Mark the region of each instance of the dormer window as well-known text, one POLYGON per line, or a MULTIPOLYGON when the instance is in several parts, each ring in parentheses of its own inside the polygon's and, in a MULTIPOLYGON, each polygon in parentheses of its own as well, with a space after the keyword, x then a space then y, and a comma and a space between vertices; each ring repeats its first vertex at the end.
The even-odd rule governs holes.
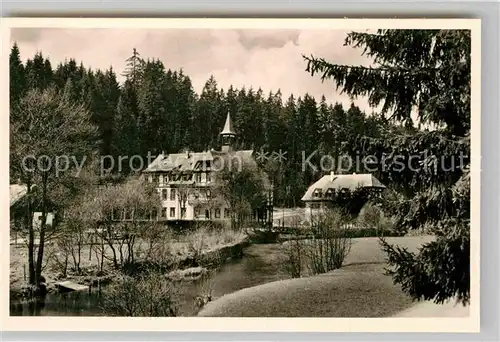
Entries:
POLYGON ((333 188, 328 188, 325 194, 328 197, 330 197, 334 195, 335 191, 333 188))
POLYGON ((314 190, 313 195, 314 197, 321 198, 322 196, 322 189, 318 188, 314 190))

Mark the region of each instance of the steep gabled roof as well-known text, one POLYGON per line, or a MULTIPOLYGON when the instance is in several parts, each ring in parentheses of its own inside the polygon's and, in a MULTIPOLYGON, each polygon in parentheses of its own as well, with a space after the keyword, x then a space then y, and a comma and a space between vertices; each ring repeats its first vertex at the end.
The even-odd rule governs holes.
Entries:
POLYGON ((386 188, 380 181, 371 174, 341 174, 337 175, 328 175, 324 176, 319 180, 310 186, 302 198, 302 201, 326 200, 328 198, 318 198, 313 196, 315 190, 320 189, 324 194, 329 189, 340 190, 345 189, 353 191, 359 188, 378 188, 382 189, 386 188))
POLYGON ((240 158, 245 163, 256 164, 256 163, 253 157, 253 150, 243 150, 226 152, 211 150, 212 151, 181 153, 171 154, 167 156, 160 155, 148 166, 144 172, 150 172, 191 171, 196 170, 200 162, 212 161, 219 156, 224 156, 228 154, 233 154, 236 158, 240 158))
POLYGON ((27 187, 26 185, 16 184, 11 184, 9 188, 10 194, 10 204, 11 208, 14 205, 27 194, 27 187))
POLYGON ((204 152, 188 152, 172 154, 165 156, 162 154, 157 157, 147 168, 144 172, 152 172, 187 171, 195 170, 194 169, 198 161, 209 161, 214 160, 210 151, 206 151, 204 152))

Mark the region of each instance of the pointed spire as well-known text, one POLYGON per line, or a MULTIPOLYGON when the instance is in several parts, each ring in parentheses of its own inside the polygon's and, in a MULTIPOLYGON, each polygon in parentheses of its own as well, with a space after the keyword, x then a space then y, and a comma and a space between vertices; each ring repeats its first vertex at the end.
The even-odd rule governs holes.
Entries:
POLYGON ((225 124, 223 129, 220 135, 225 136, 235 136, 236 134, 236 132, 234 130, 231 118, 229 111, 228 112, 225 124))

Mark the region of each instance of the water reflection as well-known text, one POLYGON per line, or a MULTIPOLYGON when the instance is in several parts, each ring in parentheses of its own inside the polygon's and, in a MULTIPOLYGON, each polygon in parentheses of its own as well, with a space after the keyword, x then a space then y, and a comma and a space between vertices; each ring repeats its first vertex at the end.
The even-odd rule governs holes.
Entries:
MULTIPOLYGON (((178 303, 180 316, 194 316, 198 310, 194 304, 195 297, 209 290, 215 298, 234 292, 241 289, 273 281, 288 278, 282 271, 280 266, 278 245, 272 244, 264 244, 262 245, 253 245, 247 248, 242 259, 234 261, 213 272, 209 278, 201 281, 189 282, 180 284, 178 303)), ((49 294, 43 299, 32 300, 28 301, 12 300, 10 306, 11 316, 105 316, 113 313, 107 313, 102 309, 104 296, 107 289, 103 288, 102 294, 96 291, 92 292, 72 292, 61 294, 49 294)))
POLYGON ((12 316, 87 316, 104 315, 100 305, 101 297, 98 293, 78 292, 69 292, 71 293, 49 294, 44 298, 40 298, 25 300, 19 300, 11 301, 10 308, 10 312, 12 316))

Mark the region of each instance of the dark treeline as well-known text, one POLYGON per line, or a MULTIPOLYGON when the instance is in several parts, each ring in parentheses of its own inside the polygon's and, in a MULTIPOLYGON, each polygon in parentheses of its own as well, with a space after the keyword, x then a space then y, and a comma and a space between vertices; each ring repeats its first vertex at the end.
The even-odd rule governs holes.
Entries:
MULTIPOLYGON (((269 160, 263 163, 275 185, 275 205, 298 206, 304 190, 324 172, 302 167, 304 156, 313 165, 320 166, 320 157, 326 154, 334 160, 345 155, 356 161, 361 157, 374 156, 370 170, 364 165, 339 165, 346 172, 372 171, 391 190, 377 203, 389 214, 396 219, 394 225, 401 232, 422 227, 437 238, 414 253, 381 239, 382 246, 388 257, 388 264, 396 268, 387 271, 398 284, 415 299, 431 299, 438 302, 454 297, 465 303, 469 303, 470 287, 470 183, 472 171, 470 163, 471 127, 471 31, 467 30, 379 30, 375 33, 351 32, 347 36, 344 44, 362 50, 361 54, 373 58, 377 65, 370 67, 336 64, 317 56, 304 57, 305 72, 329 82, 347 96, 366 96, 372 106, 382 106, 381 115, 366 115, 353 105, 347 108, 304 94, 283 99, 278 90, 265 95, 261 89, 221 89, 213 77, 208 80, 200 94, 195 92, 188 76, 180 70, 169 70, 158 60, 143 60, 134 49, 124 72, 126 81, 120 86, 114 70, 93 71, 71 60, 54 68, 40 52, 23 65, 16 45, 12 49, 10 60, 10 75, 11 117, 11 127, 21 126, 14 132, 33 131, 38 134, 32 139, 19 139, 15 156, 19 159, 39 137, 54 139, 54 133, 48 137, 43 134, 47 131, 66 132, 53 124, 44 131, 12 123, 23 122, 22 114, 34 122, 33 115, 43 113, 44 105, 56 106, 59 97, 36 94, 24 97, 30 89, 55 87, 62 95, 64 110, 48 108, 44 123, 51 122, 47 115, 59 116, 77 107, 65 100, 70 96, 74 102, 87 108, 81 115, 91 114, 93 124, 97 127, 95 152, 99 155, 128 156, 178 152, 187 149, 199 151, 218 147, 218 136, 227 113, 231 113, 239 135, 236 148, 251 148, 257 151, 285 153, 286 160, 279 162, 269 160), (414 113, 422 123, 435 125, 436 130, 414 129, 414 113), (37 110, 27 114, 33 101, 37 110), (307 157, 316 151, 312 159, 307 157)), ((73 142, 91 129, 76 130, 62 139, 71 151, 78 150, 73 142)), ((52 143, 52 156, 66 149, 52 143)), ((11 181, 16 178, 11 163, 11 181)), ((68 122, 78 122, 74 114, 68 122)), ((45 151, 38 145, 36 151, 45 151)))
MULTIPOLYGON (((48 58, 40 52, 22 64, 18 45, 13 45, 10 57, 10 98, 12 107, 29 89, 54 87, 60 91, 67 92, 75 102, 84 104, 92 114, 92 121, 98 126, 98 153, 102 156, 114 156, 114 172, 130 173, 130 162, 126 159, 118 166, 118 156, 141 156, 145 162, 149 152, 154 156, 160 153, 176 153, 184 150, 201 151, 220 146, 219 134, 229 111, 238 134, 236 148, 253 150, 266 152, 265 166, 276 184, 275 201, 277 205, 295 206, 300 204, 300 199, 309 184, 316 180, 322 172, 310 167, 303 168, 303 160, 308 160, 319 169, 321 156, 327 154, 332 157, 327 167, 333 168, 332 159, 337 164, 340 155, 353 153, 348 150, 360 136, 378 138, 381 131, 391 127, 386 119, 377 115, 366 115, 353 104, 347 109, 340 104, 327 103, 324 97, 317 99, 308 94, 283 98, 280 90, 264 94, 262 89, 245 88, 237 89, 232 86, 223 90, 212 75, 206 82, 200 94, 196 93, 189 77, 181 70, 167 69, 161 61, 156 59, 143 59, 135 49, 127 62, 127 68, 122 72, 126 80, 122 85, 118 84, 116 71, 111 67, 107 70, 93 70, 71 59, 54 67, 48 58), (279 161, 273 157, 273 153, 282 153, 285 159, 279 161)), ((139 158, 135 158, 134 169, 140 168, 139 158)))

